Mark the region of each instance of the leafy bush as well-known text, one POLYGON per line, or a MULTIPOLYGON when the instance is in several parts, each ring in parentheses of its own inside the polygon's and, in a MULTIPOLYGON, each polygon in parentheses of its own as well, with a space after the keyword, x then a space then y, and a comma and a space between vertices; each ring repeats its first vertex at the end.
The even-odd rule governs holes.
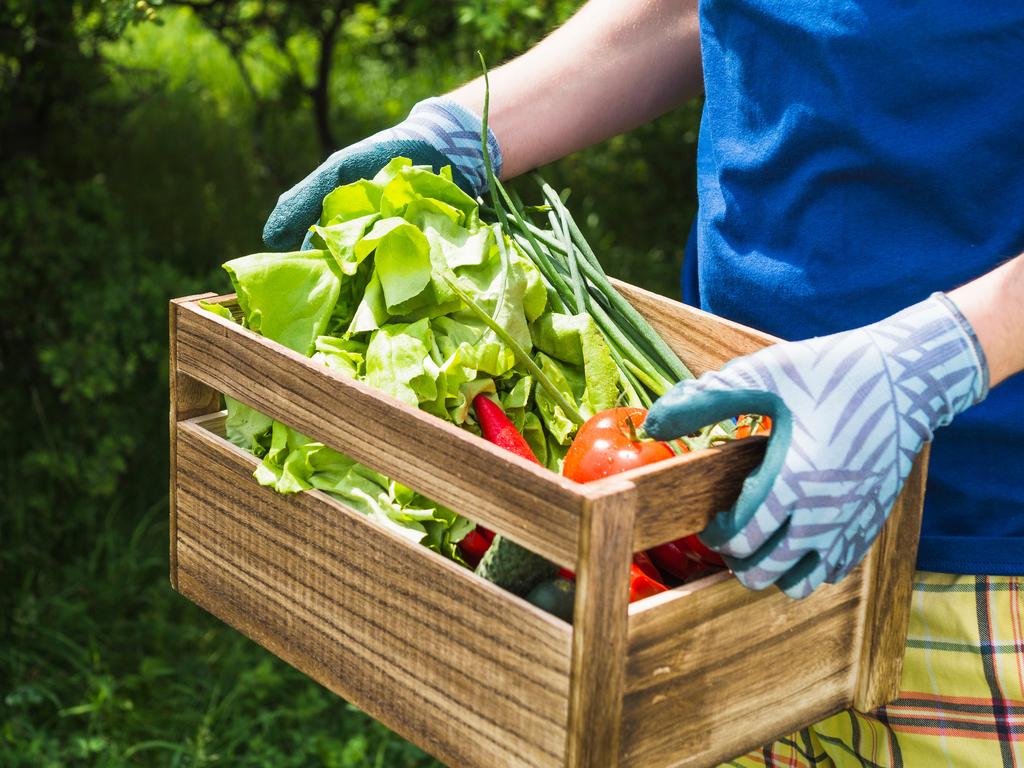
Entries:
MULTIPOLYGON (((170 297, 225 287, 217 267, 223 260, 259 249, 261 224, 278 194, 308 172, 324 155, 310 88, 317 49, 317 16, 303 28, 290 16, 287 39, 250 22, 228 37, 193 12, 126 0, 8 1, 0 9, 0 288, 0 439, 5 447, 0 475, 0 571, 8 588, 0 592, 0 764, 10 766, 86 765, 425 766, 437 763, 173 593, 167 582, 166 302, 170 297)), ((576 7, 570 0, 464 0, 443 6, 422 0, 350 3, 333 47, 328 99, 331 132, 340 146, 401 119, 412 104, 476 74, 476 47, 494 63, 522 49, 576 7)), ((612 274, 673 295, 686 232, 693 213, 693 150, 697 105, 543 170, 552 183, 573 187, 571 206, 612 274)), ((222 8, 248 14, 255 4, 221 0, 222 8)))

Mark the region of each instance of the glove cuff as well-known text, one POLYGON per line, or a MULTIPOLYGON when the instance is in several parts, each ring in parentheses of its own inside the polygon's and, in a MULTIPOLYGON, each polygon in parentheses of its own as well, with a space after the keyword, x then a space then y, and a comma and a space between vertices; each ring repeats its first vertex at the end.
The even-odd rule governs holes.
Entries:
MULTIPOLYGON (((486 170, 481 143, 482 118, 460 104, 443 97, 435 97, 416 103, 406 120, 385 132, 388 138, 418 140, 426 142, 445 156, 473 188, 473 193, 480 194, 487 188, 486 170)), ((487 143, 492 169, 496 177, 500 175, 502 164, 502 153, 494 133, 488 128, 487 143)))
POLYGON ((990 373, 986 355, 973 327, 954 302, 945 293, 936 292, 929 298, 935 300, 945 307, 954 320, 969 343, 966 353, 972 355, 974 364, 979 373, 975 396, 971 404, 977 404, 986 398, 990 387, 990 373))
POLYGON ((985 355, 970 324, 951 300, 942 293, 935 293, 928 298, 868 328, 876 345, 883 352, 900 412, 930 431, 949 424, 956 415, 984 399, 988 392, 989 376, 985 355))

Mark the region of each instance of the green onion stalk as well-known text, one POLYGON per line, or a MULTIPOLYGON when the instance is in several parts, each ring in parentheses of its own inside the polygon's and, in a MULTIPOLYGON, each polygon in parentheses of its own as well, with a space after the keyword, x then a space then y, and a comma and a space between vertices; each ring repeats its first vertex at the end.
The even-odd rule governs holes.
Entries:
MULTIPOLYGON (((482 212, 495 218, 498 237, 503 244, 507 234, 509 244, 530 259, 542 276, 555 310, 591 315, 607 344, 628 398, 649 407, 653 399, 664 394, 674 382, 694 378, 693 374, 639 312, 618 292, 605 273, 595 253, 560 196, 539 174, 533 174, 544 199, 543 205, 527 206, 514 193, 510 193, 494 175, 487 144, 489 101, 488 71, 483 56, 478 52, 483 70, 485 87, 481 140, 490 204, 482 206, 482 212), (535 214, 546 214, 549 229, 538 226, 530 217, 535 214)), ((691 450, 729 439, 733 425, 730 421, 708 427, 693 435, 681 439, 691 450)), ((558 395, 555 399, 568 416, 579 423, 579 414, 558 395)), ((522 349, 515 354, 533 374, 536 367, 522 349)), ((552 395, 556 391, 540 374, 537 381, 552 395)))

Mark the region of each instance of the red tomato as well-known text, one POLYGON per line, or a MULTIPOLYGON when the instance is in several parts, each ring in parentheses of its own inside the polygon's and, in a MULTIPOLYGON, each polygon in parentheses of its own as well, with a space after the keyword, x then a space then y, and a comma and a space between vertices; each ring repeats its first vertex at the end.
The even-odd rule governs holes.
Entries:
POLYGON ((567 453, 563 466, 563 474, 570 479, 582 483, 588 482, 641 466, 673 457, 673 451, 666 443, 637 439, 636 433, 646 416, 646 409, 621 407, 604 411, 593 416, 581 427, 567 453))
MULTIPOLYGON (((646 409, 622 407, 604 411, 593 416, 580 428, 566 456, 563 466, 563 474, 570 479, 582 483, 589 482, 637 467, 670 458, 675 455, 668 444, 650 440, 640 440, 636 434, 647 414, 646 409)), ((661 575, 646 553, 635 553, 630 573, 630 602, 668 590, 660 581, 661 575)))

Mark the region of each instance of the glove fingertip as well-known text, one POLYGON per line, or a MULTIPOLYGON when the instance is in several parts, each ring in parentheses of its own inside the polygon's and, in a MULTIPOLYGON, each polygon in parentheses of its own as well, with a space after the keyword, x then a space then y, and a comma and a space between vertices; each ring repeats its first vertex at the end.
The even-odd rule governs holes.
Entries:
POLYGON ((803 579, 799 581, 784 587, 780 585, 780 590, 786 595, 792 599, 799 600, 806 598, 814 591, 815 587, 808 579, 803 579))
POLYGON ((793 599, 802 599, 808 596, 824 583, 827 577, 827 565, 816 552, 806 554, 794 568, 779 578, 777 584, 782 592, 793 599))
POLYGON ((675 438, 692 430, 682 430, 680 426, 681 419, 690 420, 689 403, 694 393, 698 391, 695 380, 687 380, 676 384, 653 403, 643 424, 643 429, 652 437, 658 440, 667 440, 675 438))
POLYGON ((742 585, 748 589, 755 591, 761 591, 770 586, 773 582, 769 580, 765 580, 753 572, 749 572, 733 571, 733 574, 742 585))
POLYGON ((299 209, 289 200, 283 196, 271 212, 264 226, 262 236, 265 246, 271 250, 283 252, 292 250, 303 239, 303 234, 313 222, 307 222, 308 215, 306 211, 299 209))
POLYGON ((314 235, 314 231, 311 226, 311 228, 307 230, 299 250, 305 251, 315 249, 312 243, 312 239, 314 235))

